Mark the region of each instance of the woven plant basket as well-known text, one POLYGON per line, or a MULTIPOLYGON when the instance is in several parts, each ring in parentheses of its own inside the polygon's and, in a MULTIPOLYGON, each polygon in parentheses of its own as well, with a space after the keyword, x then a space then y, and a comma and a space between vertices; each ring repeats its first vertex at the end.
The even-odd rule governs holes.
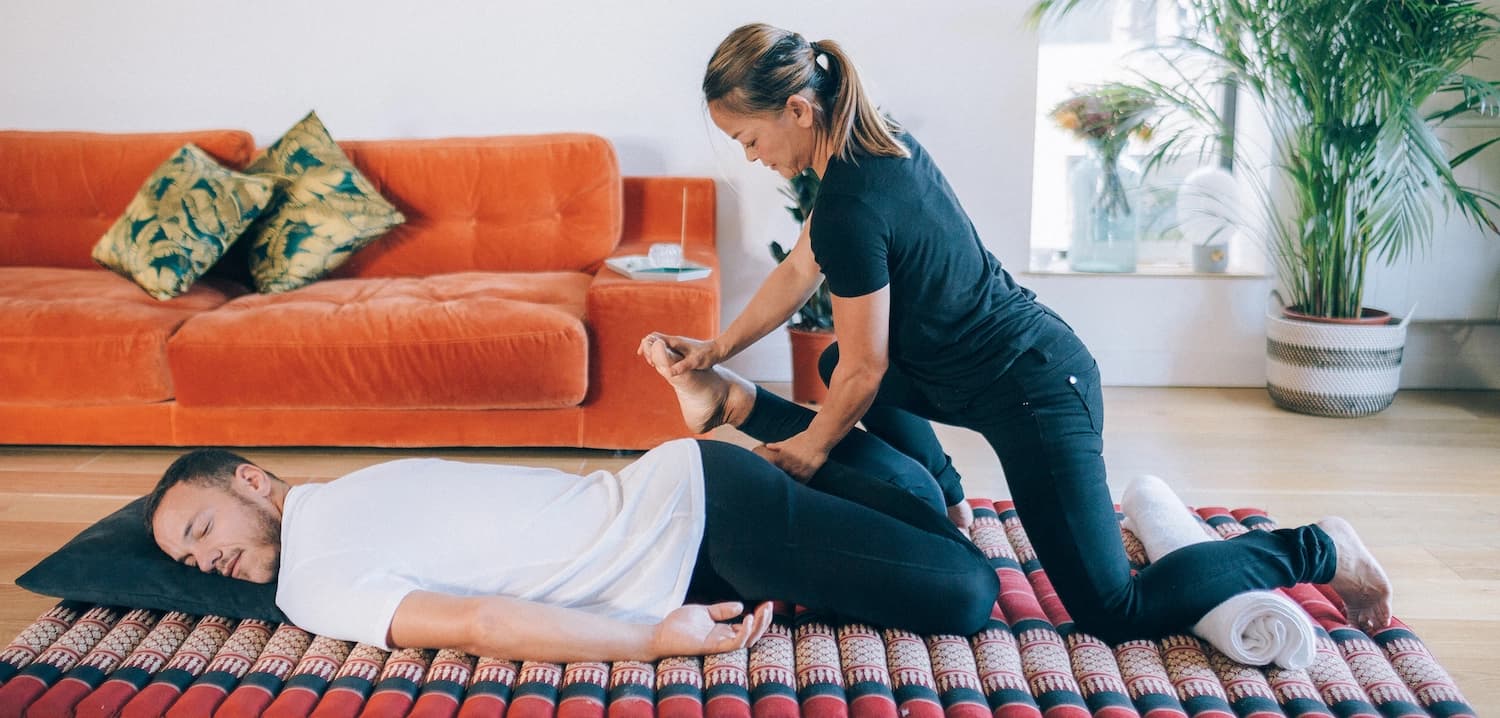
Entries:
POLYGON ((1399 386, 1399 376, 1410 312, 1398 322, 1374 326, 1328 324, 1288 319, 1273 309, 1267 316, 1267 386, 1270 397, 1277 406, 1294 412, 1329 417, 1360 417, 1378 413, 1391 404, 1399 386))

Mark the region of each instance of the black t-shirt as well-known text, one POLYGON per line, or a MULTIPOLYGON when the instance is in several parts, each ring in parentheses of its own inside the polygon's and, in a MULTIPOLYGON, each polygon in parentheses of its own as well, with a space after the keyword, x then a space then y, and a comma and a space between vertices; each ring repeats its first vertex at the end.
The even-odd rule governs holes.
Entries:
POLYGON ((1068 330, 1051 312, 1033 301, 1035 293, 1017 284, 979 240, 978 234, 940 170, 914 138, 905 132, 897 137, 911 150, 911 158, 879 157, 857 152, 852 162, 834 158, 827 167, 812 213, 811 247, 834 295, 851 299, 891 286, 889 357, 894 366, 915 379, 941 388, 980 389, 994 380, 1021 354, 1051 332, 1068 330))

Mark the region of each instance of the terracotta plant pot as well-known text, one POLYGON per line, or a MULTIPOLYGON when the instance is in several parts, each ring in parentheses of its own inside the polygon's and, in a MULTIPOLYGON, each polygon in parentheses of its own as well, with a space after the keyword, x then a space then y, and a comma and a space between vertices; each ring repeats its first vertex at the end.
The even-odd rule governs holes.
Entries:
POLYGON ((810 331, 788 327, 791 346, 793 374, 792 397, 795 402, 809 404, 821 404, 826 397, 827 390, 818 373, 818 361, 822 354, 835 340, 834 332, 810 331))
POLYGON ((1378 325, 1391 324, 1391 315, 1386 311, 1365 307, 1361 308, 1361 316, 1357 318, 1333 318, 1309 315, 1300 311, 1295 307, 1289 307, 1282 310, 1287 318, 1300 321, 1329 324, 1378 325))

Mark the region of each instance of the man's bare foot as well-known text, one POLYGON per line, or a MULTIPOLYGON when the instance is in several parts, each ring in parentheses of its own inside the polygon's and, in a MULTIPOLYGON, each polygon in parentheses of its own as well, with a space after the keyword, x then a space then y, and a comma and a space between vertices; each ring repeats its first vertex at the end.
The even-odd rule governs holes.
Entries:
POLYGON ((1388 578, 1378 562, 1362 542, 1352 525, 1342 518, 1331 516, 1318 520, 1317 525, 1334 540, 1337 553, 1336 573, 1330 585, 1345 603, 1346 615, 1351 625, 1371 634, 1386 627, 1390 622, 1392 588, 1388 578))
POLYGON ((646 352, 646 359, 673 388, 676 393, 684 420, 690 430, 696 433, 703 433, 725 423, 737 425, 748 414, 748 410, 754 399, 754 385, 726 369, 717 366, 699 370, 692 370, 673 377, 670 366, 681 358, 680 354, 672 350, 663 341, 653 341, 646 352))
POLYGON ((958 503, 947 506, 947 512, 948 516, 953 523, 960 529, 966 531, 970 528, 974 520, 973 512, 971 507, 967 501, 961 500, 958 503))

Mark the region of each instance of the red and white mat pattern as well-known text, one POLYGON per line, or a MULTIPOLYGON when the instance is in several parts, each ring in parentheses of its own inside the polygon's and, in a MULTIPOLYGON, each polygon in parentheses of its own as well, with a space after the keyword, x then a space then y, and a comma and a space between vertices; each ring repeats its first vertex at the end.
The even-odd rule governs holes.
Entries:
MULTIPOLYGON (((291 625, 61 602, 0 650, 0 718, 201 716, 491 718, 1062 718, 1310 716, 1471 716, 1474 711, 1417 636, 1399 620, 1371 637, 1346 624, 1338 597, 1325 586, 1300 585, 1285 592, 1308 611, 1319 631, 1318 661, 1305 672, 1239 665, 1188 633, 1112 646, 1073 628, 1009 503, 975 499, 974 541, 989 557, 1002 583, 989 625, 975 636, 923 635, 853 623, 791 606, 779 607, 775 625, 750 649, 699 658, 666 658, 654 664, 634 662, 556 664, 470 656, 456 651, 384 650, 309 634, 291 625)), ((1197 512, 1221 536, 1276 527, 1262 510, 1209 507, 1197 512)), ((1145 565, 1139 542, 1122 528, 1132 562, 1145 565)))

